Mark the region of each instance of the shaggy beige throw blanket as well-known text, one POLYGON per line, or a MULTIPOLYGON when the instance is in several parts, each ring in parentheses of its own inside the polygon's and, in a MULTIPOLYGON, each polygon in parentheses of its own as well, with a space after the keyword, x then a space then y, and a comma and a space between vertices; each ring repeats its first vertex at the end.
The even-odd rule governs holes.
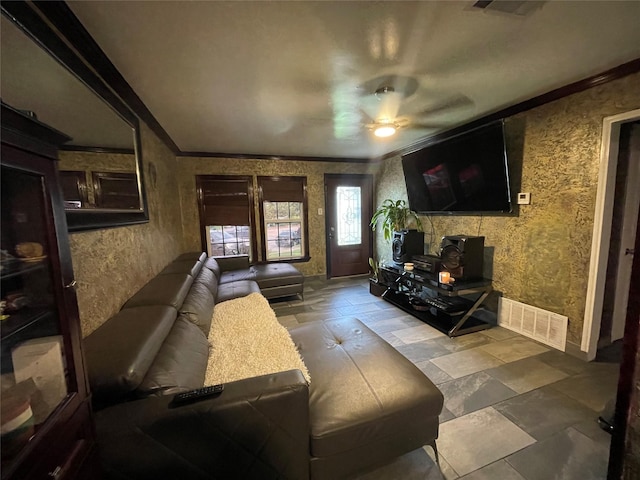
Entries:
POLYGON ((286 328, 279 323, 266 298, 259 293, 253 293, 248 296, 223 302, 215 306, 209 338, 211 347, 205 379, 205 385, 220 384, 251 377, 295 369, 301 370, 306 380, 310 382, 309 373, 286 328))

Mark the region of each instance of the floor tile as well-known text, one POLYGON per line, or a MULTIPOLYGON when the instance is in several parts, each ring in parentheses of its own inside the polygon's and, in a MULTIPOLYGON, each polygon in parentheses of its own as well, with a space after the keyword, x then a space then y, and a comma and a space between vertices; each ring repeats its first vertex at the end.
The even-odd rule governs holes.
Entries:
POLYGON ((414 343, 444 336, 443 334, 429 325, 424 324, 419 326, 405 328, 391 332, 395 336, 401 340, 406 344, 414 343))
POLYGON ((510 338, 519 336, 519 334, 517 333, 502 327, 497 326, 492 328, 482 331, 482 334, 496 340, 504 340, 510 338))
MULTIPOLYGON (((455 470, 450 466, 442 456, 440 456, 438 464, 442 475, 445 480, 455 480, 459 478, 459 476, 455 470)), ((400 479, 392 479, 394 480, 398 480, 400 479)))
POLYGON ((352 480, 389 480, 393 479, 414 480, 445 480, 438 466, 427 453, 426 451, 421 448, 404 455, 392 462, 371 472, 357 476, 352 480))
POLYGON ((406 328, 408 328, 408 326, 402 317, 385 318, 374 320, 372 320, 370 316, 364 316, 363 321, 370 328, 379 334, 384 333, 388 333, 406 328))
POLYGON ((492 355, 506 363, 511 362, 546 352, 550 349, 532 340, 527 339, 523 337, 517 337, 495 342, 484 346, 478 347, 492 355))
POLYGON ((316 301, 310 304, 317 308, 335 308, 340 307, 353 306, 352 305, 347 298, 342 298, 340 299, 332 297, 327 298, 323 296, 324 297, 319 297, 316 301))
POLYGON ((500 460, 460 478, 460 480, 526 480, 504 460, 500 460))
POLYGON ((377 304, 372 303, 368 303, 363 305, 349 305, 333 307, 337 311, 343 316, 352 315, 358 315, 365 314, 369 312, 376 312, 380 310, 377 304))
POLYGON ((547 352, 537 355, 535 358, 549 365, 570 375, 572 375, 583 372, 588 365, 588 362, 571 356, 558 350, 552 349, 547 352))
POLYGON ((499 366, 504 363, 492 355, 482 350, 482 347, 475 348, 438 357, 431 361, 438 367, 454 378, 458 378, 490 368, 499 366))
POLYGON ((442 424, 446 422, 455 418, 457 417, 445 407, 443 407, 443 408, 440 415, 439 416, 439 423, 442 424))
POLYGON ((429 360, 424 360, 426 361, 417 362, 416 365, 432 382, 436 385, 452 380, 452 377, 445 372, 440 369, 429 360))
POLYGON ((438 446, 440 453, 459 475, 462 476, 496 461, 534 443, 534 439, 493 408, 486 408, 446 422, 441 425, 438 446))
POLYGON ((456 352, 473 348, 493 342, 494 340, 486 336, 479 332, 462 335, 458 337, 449 338, 443 334, 443 338, 442 345, 452 352, 456 352))
POLYGON ((596 418, 594 412, 570 397, 550 388, 542 388, 515 397, 494 405, 494 408, 500 412, 533 437, 539 440, 547 438, 575 424, 590 420, 595 422, 596 418))
POLYGON ((437 340, 430 340, 428 341, 418 342, 406 345, 402 345, 396 348, 398 351, 414 363, 416 363, 432 359, 439 356, 449 354, 448 350, 437 343, 437 340))
POLYGON ((487 370, 490 375, 499 380, 510 388, 519 393, 524 393, 566 378, 568 374, 536 359, 538 357, 534 357, 506 364, 502 366, 487 370))
POLYGON ((395 347, 397 347, 401 345, 404 345, 404 342, 397 337, 392 333, 388 332, 389 333, 382 333, 378 335, 381 337, 391 345, 395 347))
POLYGON ((347 298, 347 300, 350 304, 355 306, 362 305, 374 304, 380 307, 380 305, 387 303, 372 295, 368 293, 361 295, 352 295, 347 298))
POLYGON ((514 391, 484 372, 480 372, 438 385, 445 398, 445 407, 457 417, 459 417, 512 397, 516 395, 514 391))
POLYGON ((609 450, 611 442, 611 434, 602 429, 599 424, 595 415, 587 420, 574 425, 573 428, 601 445, 608 450, 609 450))
POLYGON ((606 478, 607 470, 607 450, 600 445, 574 429, 569 428, 543 441, 529 447, 508 457, 507 462, 528 480, 602 480, 606 478))
POLYGON ((321 321, 333 319, 343 317, 340 313, 334 310, 325 310, 323 311, 316 311, 306 312, 295 314, 296 318, 299 323, 303 323, 315 321, 321 321))
POLYGON ((551 387, 575 399, 595 411, 600 412, 606 404, 615 394, 617 385, 619 370, 619 366, 614 364, 589 364, 582 373, 576 375, 554 383, 551 387))
POLYGON ((295 315, 287 315, 283 316, 278 316, 277 318, 278 322, 286 328, 291 328, 299 325, 299 323, 296 318, 295 315))

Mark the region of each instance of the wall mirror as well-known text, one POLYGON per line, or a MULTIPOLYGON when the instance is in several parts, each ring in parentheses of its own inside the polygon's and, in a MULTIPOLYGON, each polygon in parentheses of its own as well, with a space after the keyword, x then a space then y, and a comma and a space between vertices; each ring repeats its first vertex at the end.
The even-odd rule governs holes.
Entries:
POLYGON ((25 2, 3 2, 0 30, 1 66, 1 90, 2 102, 16 109, 28 112, 39 121, 64 133, 72 138, 59 152, 59 169, 69 231, 78 231, 148 222, 148 217, 143 178, 138 119, 95 73, 38 12, 25 2))

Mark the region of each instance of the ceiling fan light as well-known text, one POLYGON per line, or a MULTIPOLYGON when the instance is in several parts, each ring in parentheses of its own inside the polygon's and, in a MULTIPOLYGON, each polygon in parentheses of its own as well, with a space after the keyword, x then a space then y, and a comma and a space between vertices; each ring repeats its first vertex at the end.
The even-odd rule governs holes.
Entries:
POLYGON ((374 133, 377 137, 381 137, 382 138, 391 136, 395 134, 396 132, 396 127, 393 125, 387 124, 389 125, 381 125, 375 128, 374 133))

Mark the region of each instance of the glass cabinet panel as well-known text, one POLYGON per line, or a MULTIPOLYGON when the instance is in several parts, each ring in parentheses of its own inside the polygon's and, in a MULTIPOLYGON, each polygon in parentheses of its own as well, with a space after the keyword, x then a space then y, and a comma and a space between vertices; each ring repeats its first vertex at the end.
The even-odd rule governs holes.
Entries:
POLYGON ((1 173, 1 256, 0 260, 1 296, 0 330, 1 352, 0 375, 1 405, 1 455, 3 468, 20 454, 38 434, 42 426, 75 387, 72 375, 68 372, 63 333, 54 280, 54 265, 57 260, 57 249, 51 247, 49 233, 51 226, 47 224, 51 208, 43 177, 39 174, 3 166, 1 173))

